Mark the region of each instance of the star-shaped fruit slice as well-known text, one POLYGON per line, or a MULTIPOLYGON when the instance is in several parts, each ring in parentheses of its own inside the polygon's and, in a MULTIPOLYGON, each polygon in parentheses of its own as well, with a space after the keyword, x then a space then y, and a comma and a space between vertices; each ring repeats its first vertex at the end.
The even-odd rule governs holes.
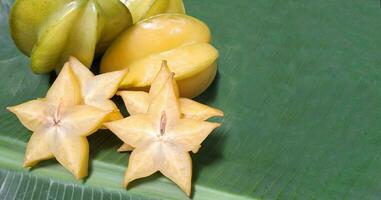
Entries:
POLYGON ((55 157, 59 163, 67 169, 78 179, 87 176, 88 169, 89 146, 86 137, 96 131, 102 124, 109 113, 92 106, 84 105, 80 105, 82 102, 79 84, 71 69, 70 64, 66 63, 55 81, 47 93, 45 98, 30 101, 16 106, 7 108, 15 114, 24 126, 33 132, 26 148, 24 167, 32 167, 40 161, 55 157))
MULTIPOLYGON (((149 93, 141 91, 121 91, 116 94, 121 96, 125 104, 126 108, 130 115, 141 114, 147 112, 148 107, 154 96, 158 94, 160 90, 171 75, 171 73, 167 65, 167 61, 163 61, 161 68, 159 72, 153 82, 149 91, 149 93)), ((223 116, 223 112, 219 110, 205 105, 197 102, 188 98, 179 98, 180 109, 181 113, 184 118, 198 120, 203 121, 208 119, 212 117, 219 116, 219 117, 223 116)), ((130 151, 133 149, 129 144, 124 144, 117 150, 120 152, 126 151, 130 151)), ((174 83, 174 87, 175 93, 178 97, 178 90, 175 80, 174 83)), ((192 151, 195 153, 197 152, 198 148, 197 148, 192 151)))
POLYGON ((77 78, 79 82, 81 90, 82 99, 84 104, 93 106, 102 110, 109 112, 108 121, 122 119, 123 117, 114 102, 110 100, 115 94, 118 89, 120 83, 126 74, 127 70, 116 71, 102 74, 96 76, 85 66, 78 60, 74 57, 70 57, 69 61, 73 71, 77 78))
POLYGON ((126 188, 130 182, 136 179, 148 176, 158 171, 174 182, 189 196, 191 191, 192 162, 188 152, 198 147, 209 134, 221 124, 191 119, 182 118, 179 101, 174 88, 173 74, 171 74, 162 88, 149 104, 148 109, 144 114, 135 114, 121 120, 106 123, 105 126, 118 136, 123 141, 134 148, 129 158, 128 167, 125 174, 124 185, 126 188))

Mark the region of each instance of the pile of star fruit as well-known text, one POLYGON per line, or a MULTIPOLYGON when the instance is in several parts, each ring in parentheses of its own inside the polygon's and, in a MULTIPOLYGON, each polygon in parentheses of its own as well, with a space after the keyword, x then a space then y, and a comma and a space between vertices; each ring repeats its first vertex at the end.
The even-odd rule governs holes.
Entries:
POLYGON ((189 99, 202 93, 214 79, 217 69, 216 61, 219 53, 210 43, 211 35, 209 29, 203 22, 184 14, 184 8, 181 0, 153 1, 133 0, 120 2, 116 0, 105 1, 89 0, 56 1, 40 0, 17 0, 12 10, 10 20, 12 36, 20 50, 31 57, 31 70, 37 74, 56 70, 59 74, 44 98, 29 101, 7 109, 15 114, 23 125, 33 132, 26 148, 24 166, 29 168, 44 160, 54 158, 78 179, 86 177, 88 173, 89 145, 86 137, 102 128, 107 128, 125 143, 117 151, 131 151, 124 181, 125 188, 133 180, 148 176, 158 171, 174 182, 189 196, 191 191, 192 164, 189 152, 196 153, 207 136, 221 124, 205 121, 212 117, 223 116, 223 112, 189 99), (94 75, 88 68, 97 54, 107 48, 101 60, 100 75, 94 75), (116 94, 121 96, 130 115, 124 119, 115 103, 109 99, 116 94), (34 12, 38 7, 40 12, 34 12))

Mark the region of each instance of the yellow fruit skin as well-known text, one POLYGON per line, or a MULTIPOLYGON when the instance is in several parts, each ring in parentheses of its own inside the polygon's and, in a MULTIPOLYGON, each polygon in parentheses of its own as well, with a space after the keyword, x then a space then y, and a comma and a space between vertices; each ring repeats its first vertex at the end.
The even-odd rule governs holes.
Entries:
POLYGON ((169 50, 183 45, 188 43, 205 42, 210 42, 211 36, 209 28, 202 22, 192 17, 179 14, 161 14, 163 15, 158 15, 138 23, 134 25, 121 34, 110 46, 102 59, 101 66, 101 71, 102 73, 121 69, 126 67, 134 61, 145 57, 151 54, 169 50))
POLYGON ((10 12, 10 23, 11 35, 19 49, 26 55, 29 55, 34 45, 37 41, 38 37, 38 32, 39 26, 47 20, 49 16, 53 14, 55 10, 65 7, 69 1, 57 1, 53 4, 51 0, 16 0, 10 12))
POLYGON ((205 70, 200 72, 196 75, 182 80, 179 80, 178 83, 180 94, 180 96, 185 97, 193 98, 199 95, 208 88, 214 79, 216 75, 217 69, 217 65, 216 61, 205 70))
POLYGON ((120 1, 130 10, 132 17, 133 23, 135 23, 139 21, 144 18, 145 15, 153 4, 154 4, 155 0, 123 0, 125 1, 120 1))
POLYGON ((151 6, 147 13, 145 13, 145 15, 143 19, 148 18, 155 15, 163 13, 166 13, 166 10, 168 6, 169 2, 169 0, 155 0, 153 4, 151 6))
POLYGON ((132 23, 132 18, 130 13, 126 7, 118 0, 34 0, 16 0, 11 10, 9 23, 12 37, 18 48, 26 55, 31 57, 31 67, 33 72, 38 73, 44 73, 49 72, 55 69, 59 71, 64 62, 71 56, 78 57, 88 68, 91 65, 94 55, 102 53, 115 37, 123 30, 132 23))
POLYGON ((183 2, 182 0, 169 0, 169 4, 167 8, 166 13, 180 13, 184 14, 186 13, 183 2))
POLYGON ((134 24, 142 20, 149 18, 149 17, 163 13, 176 13, 185 14, 185 10, 184 5, 182 0, 122 0, 123 3, 127 6, 131 13, 133 21, 134 24))
POLYGON ((209 28, 202 22, 192 17, 179 14, 161 14, 140 22, 134 25, 121 34, 110 46, 102 59, 100 69, 102 73, 129 68, 130 72, 121 83, 121 88, 146 88, 150 85, 159 69, 162 60, 167 60, 170 68, 175 74, 175 78, 178 82, 181 96, 188 97, 195 97, 204 91, 210 84, 214 78, 217 70, 216 60, 218 56, 218 52, 209 43, 211 39, 211 34, 209 28), (202 46, 202 44, 208 44, 212 50, 202 46), (186 49, 187 47, 200 45, 200 47, 190 48, 186 49))
POLYGON ((192 97, 196 96, 206 89, 215 76, 216 67, 215 63, 218 56, 218 51, 213 46, 208 43, 192 43, 173 49, 145 57, 134 62, 129 65, 129 72, 122 81, 120 85, 121 88, 144 88, 152 84, 156 75, 159 71, 161 63, 165 59, 167 62, 170 70, 175 73, 175 78, 179 83, 180 95, 184 97, 192 97))
POLYGON ((152 16, 157 15, 163 13, 174 13, 185 14, 185 10, 184 5, 182 0, 156 0, 152 5, 151 7, 142 19, 146 19, 152 16))

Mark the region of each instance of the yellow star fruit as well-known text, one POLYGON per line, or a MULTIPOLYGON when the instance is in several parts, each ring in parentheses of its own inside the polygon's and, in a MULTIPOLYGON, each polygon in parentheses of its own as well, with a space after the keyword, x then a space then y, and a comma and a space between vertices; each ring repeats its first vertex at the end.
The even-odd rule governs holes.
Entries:
MULTIPOLYGON (((141 114, 147 112, 148 108, 150 102, 158 93, 170 76, 171 74, 166 62, 164 61, 158 74, 157 75, 150 88, 149 93, 141 91, 120 91, 116 94, 121 96, 125 104, 126 108, 130 115, 141 114)), ((212 117, 219 116, 219 117, 223 116, 223 112, 217 109, 210 107, 187 98, 179 98, 180 109, 183 117, 191 119, 204 121, 212 117)), ((132 150, 133 148, 127 144, 123 144, 118 150, 119 152, 128 151, 132 150)), ((177 85, 174 80, 174 88, 177 95, 178 93, 177 85)), ((197 153, 198 148, 193 150, 194 153, 197 153)))
POLYGON ((125 72, 123 71, 97 76, 93 76, 90 72, 85 70, 76 59, 73 58, 65 64, 57 78, 47 93, 45 98, 33 100, 8 108, 12 112, 17 116, 21 123, 33 133, 27 145, 25 154, 24 167, 32 167, 42 160, 50 159, 56 157, 57 161, 73 174, 78 180, 88 175, 89 145, 86 137, 98 130, 107 119, 109 119, 109 114, 119 112, 116 107, 108 98, 114 95, 116 89, 125 72), (116 80, 106 80, 113 77, 116 80), (79 76, 77 78, 73 70, 79 76))
POLYGON ((114 120, 123 118, 119 110, 113 101, 110 100, 115 94, 118 89, 120 83, 126 74, 127 70, 116 71, 108 73, 101 74, 96 76, 85 66, 77 59, 71 56, 69 60, 71 66, 74 73, 78 79, 80 86, 81 90, 81 94, 84 104, 93 106, 100 109, 105 111, 110 112, 109 120, 114 120))
POLYGON ((146 177, 158 171, 174 182, 189 196, 191 191, 192 164, 189 152, 199 147, 205 138, 216 128, 221 124, 186 118, 181 115, 179 98, 176 92, 174 81, 174 75, 172 72, 162 87, 152 99, 149 103, 148 108, 144 113, 137 114, 133 114, 129 117, 116 121, 105 123, 105 126, 118 136, 122 140, 129 145, 134 148, 130 156, 124 180, 124 186, 127 187, 130 182, 136 179, 146 177))
POLYGON ((118 36, 109 47, 102 58, 100 72, 108 72, 128 68, 129 72, 119 86, 125 89, 132 88, 142 90, 148 88, 151 84, 159 71, 162 60, 167 60, 171 71, 175 72, 175 78, 178 84, 180 96, 192 98, 200 94, 207 89, 214 79, 217 71, 217 65, 218 51, 210 44, 211 34, 207 25, 199 20, 190 16, 179 14, 168 13, 154 16, 133 25, 118 36))

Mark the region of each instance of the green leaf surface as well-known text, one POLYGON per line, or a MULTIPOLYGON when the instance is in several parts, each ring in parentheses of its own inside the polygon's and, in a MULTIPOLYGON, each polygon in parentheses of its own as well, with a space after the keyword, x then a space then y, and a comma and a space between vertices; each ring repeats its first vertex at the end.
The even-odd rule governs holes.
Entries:
MULTIPOLYGON (((188 13, 207 22, 213 33, 213 43, 220 52, 218 76, 213 85, 197 100, 224 110, 223 126, 213 133, 204 143, 199 153, 193 156, 193 199, 303 199, 379 199, 381 195, 381 10, 379 0, 323 0, 319 1, 299 0, 234 0, 187 1, 185 3, 188 13)), ((21 167, 26 143, 31 135, 5 107, 43 96, 51 81, 50 75, 34 75, 29 68, 29 60, 16 49, 8 33, 7 16, 11 0, 1 0, 0 11, 0 199, 188 199, 172 182, 158 174, 157 175, 134 182, 129 190, 122 189, 121 184, 129 153, 121 154, 115 151, 123 143, 107 131, 101 131, 90 137, 91 152, 90 175, 84 182, 75 181, 71 175, 54 160, 43 162, 29 172, 21 167)))

